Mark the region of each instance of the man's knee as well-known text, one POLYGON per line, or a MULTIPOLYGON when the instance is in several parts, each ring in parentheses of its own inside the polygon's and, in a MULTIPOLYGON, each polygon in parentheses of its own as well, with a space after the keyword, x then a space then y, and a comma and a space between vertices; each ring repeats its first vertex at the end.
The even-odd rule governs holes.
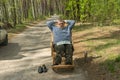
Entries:
POLYGON ((66 53, 68 54, 72 54, 73 52, 73 45, 72 44, 68 44, 66 47, 66 53))
POLYGON ((62 53, 66 50, 65 49, 64 45, 55 45, 55 51, 58 53, 62 53))

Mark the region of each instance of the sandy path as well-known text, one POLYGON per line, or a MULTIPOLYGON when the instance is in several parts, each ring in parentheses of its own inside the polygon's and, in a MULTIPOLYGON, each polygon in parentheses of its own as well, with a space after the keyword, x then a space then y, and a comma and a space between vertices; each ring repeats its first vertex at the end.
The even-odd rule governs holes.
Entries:
POLYGON ((88 80, 84 77, 86 77, 83 71, 79 69, 74 68, 76 69, 72 72, 68 72, 56 73, 51 69, 52 62, 52 58, 50 54, 50 32, 46 25, 45 27, 45 22, 42 22, 33 27, 31 27, 27 29, 23 32, 19 34, 10 40, 8 46, 2 47, 0 49, 0 80, 88 80), (47 71, 49 72, 45 73, 40 74, 37 72, 38 68, 38 66, 43 65, 41 64, 45 64, 49 70, 47 71))

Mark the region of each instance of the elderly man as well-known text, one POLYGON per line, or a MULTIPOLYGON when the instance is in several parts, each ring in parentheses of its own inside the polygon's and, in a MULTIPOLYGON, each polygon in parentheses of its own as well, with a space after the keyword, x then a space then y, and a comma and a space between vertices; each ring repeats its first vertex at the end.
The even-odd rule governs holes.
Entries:
POLYGON ((72 65, 72 61, 73 51, 72 41, 71 36, 71 31, 75 23, 75 21, 73 20, 54 20, 50 21, 47 21, 47 24, 49 28, 52 32, 53 34, 53 42, 55 50, 57 54, 56 54, 54 66, 55 65, 61 64, 62 56, 63 54, 65 57, 65 64, 70 65, 72 65))

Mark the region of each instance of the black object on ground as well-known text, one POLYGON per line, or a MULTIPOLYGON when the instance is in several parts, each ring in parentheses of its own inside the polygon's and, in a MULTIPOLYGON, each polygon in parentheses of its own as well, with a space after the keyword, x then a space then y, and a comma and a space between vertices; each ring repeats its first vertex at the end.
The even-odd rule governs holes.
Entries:
POLYGON ((43 71, 43 72, 47 72, 48 70, 46 66, 44 65, 46 64, 42 65, 43 71))
POLYGON ((42 73, 43 72, 43 68, 40 66, 39 65, 38 72, 38 73, 42 73))

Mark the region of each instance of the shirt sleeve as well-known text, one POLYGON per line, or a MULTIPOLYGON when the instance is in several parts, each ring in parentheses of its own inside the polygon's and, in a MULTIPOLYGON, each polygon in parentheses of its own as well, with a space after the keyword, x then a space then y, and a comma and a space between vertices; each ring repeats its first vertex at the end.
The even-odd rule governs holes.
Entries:
POLYGON ((75 21, 76 20, 65 20, 65 21, 68 25, 69 28, 72 29, 73 25, 74 27, 75 21))
POLYGON ((55 22, 53 21, 48 21, 46 22, 48 27, 49 27, 50 30, 53 30, 53 26, 55 22))

